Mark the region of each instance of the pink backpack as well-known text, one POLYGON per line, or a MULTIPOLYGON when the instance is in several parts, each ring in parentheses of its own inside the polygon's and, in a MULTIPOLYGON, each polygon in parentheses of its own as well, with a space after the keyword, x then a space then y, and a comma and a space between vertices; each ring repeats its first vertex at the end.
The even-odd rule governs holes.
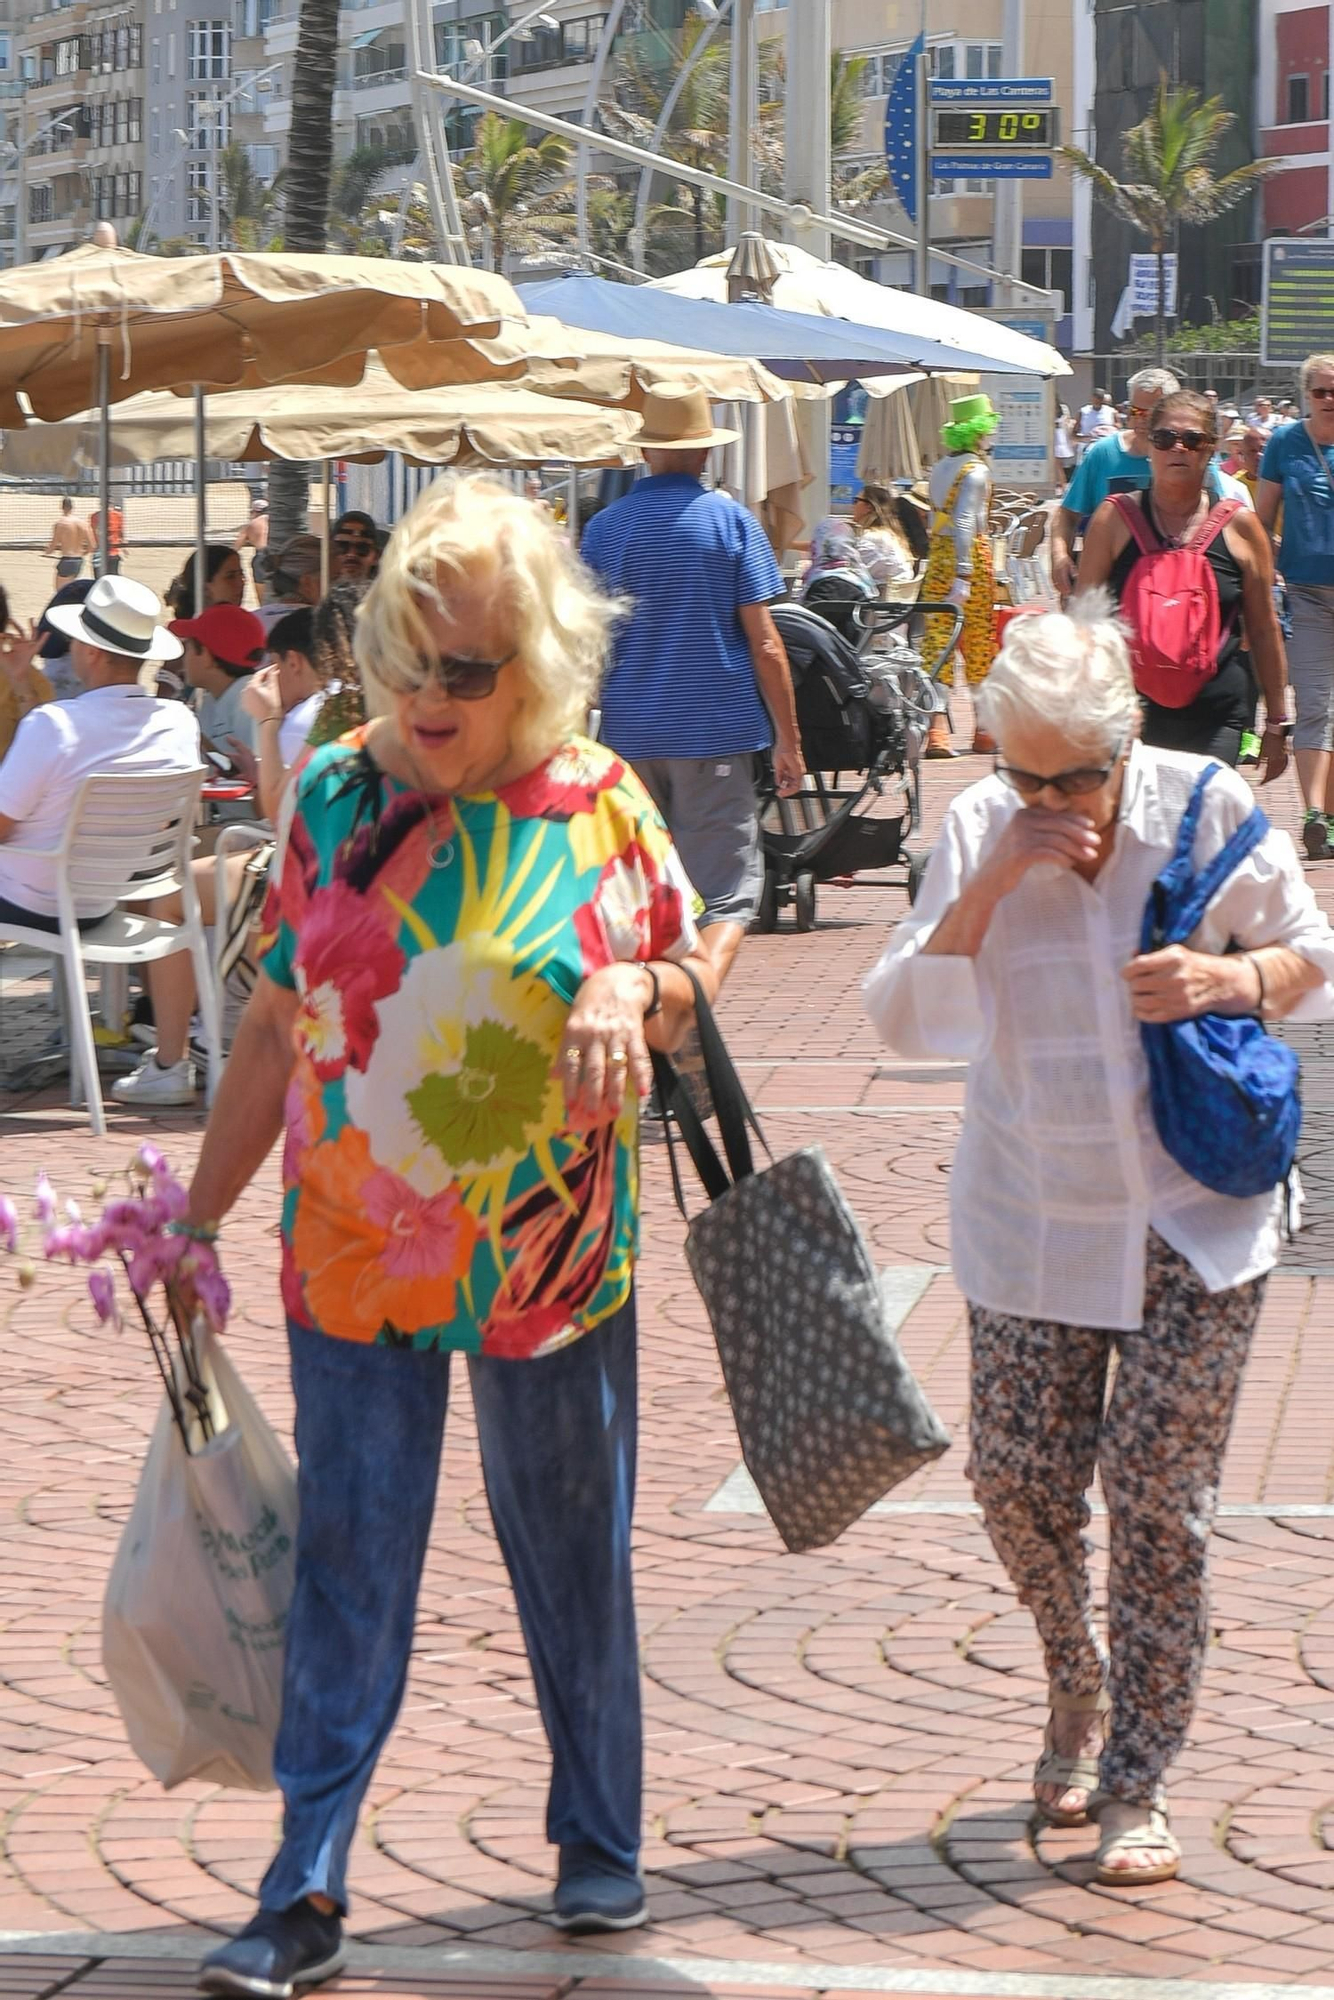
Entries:
POLYGON ((1119 493, 1110 498, 1141 551, 1128 576, 1120 601, 1120 614, 1130 628, 1134 679, 1138 692, 1163 707, 1184 708, 1217 673, 1219 652, 1225 636, 1216 578, 1205 553, 1243 503, 1234 499, 1217 502, 1190 540, 1180 548, 1167 547, 1157 536, 1135 496, 1119 493))

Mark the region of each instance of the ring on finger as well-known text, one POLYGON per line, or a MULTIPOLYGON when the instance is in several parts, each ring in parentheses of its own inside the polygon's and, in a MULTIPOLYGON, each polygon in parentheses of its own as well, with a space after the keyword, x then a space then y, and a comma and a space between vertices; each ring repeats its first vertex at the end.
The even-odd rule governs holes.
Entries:
POLYGON ((579 1047, 570 1047, 564 1053, 564 1061, 568 1067, 578 1067, 582 1065, 584 1058, 584 1052, 579 1047))
POLYGON ((621 1067, 628 1065, 628 1054, 626 1050, 618 1047, 610 1051, 608 1059, 613 1066, 621 1067))

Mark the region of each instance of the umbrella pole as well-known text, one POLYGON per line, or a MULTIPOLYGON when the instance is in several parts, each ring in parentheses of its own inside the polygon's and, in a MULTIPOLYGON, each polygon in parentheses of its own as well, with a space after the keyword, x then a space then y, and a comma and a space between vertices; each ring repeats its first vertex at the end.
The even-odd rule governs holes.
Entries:
POLYGON ((111 445, 110 410, 110 332, 102 328, 99 332, 98 357, 99 454, 99 575, 109 574, 110 512, 110 467, 111 445))
POLYGON ((578 468, 571 463, 567 469, 567 534, 572 547, 577 550, 580 540, 578 515, 579 505, 579 483, 578 468))
POLYGON ((206 458, 205 395, 203 387, 197 384, 193 388, 194 443, 196 466, 195 552, 194 565, 194 598, 193 617, 201 616, 205 606, 206 576, 206 458))
POLYGON ((327 595, 330 587, 330 569, 331 496, 332 462, 326 459, 322 462, 324 491, 323 524, 321 543, 321 595, 327 595))

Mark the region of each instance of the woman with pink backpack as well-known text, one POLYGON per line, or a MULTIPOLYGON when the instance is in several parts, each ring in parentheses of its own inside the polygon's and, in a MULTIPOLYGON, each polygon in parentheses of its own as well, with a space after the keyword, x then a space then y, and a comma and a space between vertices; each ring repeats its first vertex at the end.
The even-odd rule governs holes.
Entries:
POLYGON ((1141 493, 1113 495, 1099 506, 1087 529, 1079 573, 1080 592, 1104 586, 1113 594, 1129 634, 1135 683, 1143 708, 1142 740, 1155 748, 1193 753, 1235 766, 1254 708, 1256 679, 1265 701, 1264 783, 1276 778, 1286 765, 1287 668, 1274 597, 1274 571, 1271 541, 1256 515, 1238 500, 1212 501, 1205 482, 1217 445, 1217 418, 1205 396, 1184 389, 1162 399, 1149 421, 1150 487, 1141 493))

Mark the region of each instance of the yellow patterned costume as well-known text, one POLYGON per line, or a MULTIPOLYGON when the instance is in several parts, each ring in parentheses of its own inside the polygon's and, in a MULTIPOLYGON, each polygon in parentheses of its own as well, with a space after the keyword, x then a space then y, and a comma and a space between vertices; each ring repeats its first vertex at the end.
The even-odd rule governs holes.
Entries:
MULTIPOLYGON (((993 555, 989 537, 984 534, 974 538, 972 577, 959 644, 968 682, 975 685, 985 679, 996 653, 993 555)), ((953 516, 960 487, 967 473, 983 461, 969 453, 957 473, 944 504, 933 516, 927 564, 919 596, 925 601, 943 602, 956 581, 957 563, 953 516)), ((949 625, 942 613, 925 619, 925 659, 933 662, 948 637, 949 625)), ((951 659, 938 676, 942 684, 953 685, 953 663, 951 659)))

